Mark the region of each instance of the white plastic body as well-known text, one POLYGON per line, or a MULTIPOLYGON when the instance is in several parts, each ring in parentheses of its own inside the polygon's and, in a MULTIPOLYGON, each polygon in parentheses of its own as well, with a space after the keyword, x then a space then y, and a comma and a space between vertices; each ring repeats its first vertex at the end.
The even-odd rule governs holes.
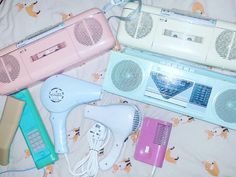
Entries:
POLYGON ((102 170, 107 170, 113 166, 113 165, 117 160, 120 154, 124 141, 132 132, 132 128, 134 123, 134 119, 135 111, 137 111, 137 107, 133 106, 134 105, 122 104, 117 105, 96 106, 88 105, 85 108, 84 114, 85 118, 91 119, 101 123, 102 124, 111 130, 113 137, 112 149, 111 150, 107 157, 106 157, 101 161, 100 161, 99 165, 102 170))
POLYGON ((52 124, 54 139, 55 149, 56 153, 67 153, 68 151, 67 141, 66 124, 66 119, 68 115, 69 112, 63 112, 61 113, 51 113, 50 120, 51 124, 52 124))
MULTIPOLYGON (((212 19, 203 18, 197 17, 193 17, 176 13, 171 14, 171 10, 166 9, 170 15, 165 15, 162 8, 143 5, 142 7, 141 14, 146 13, 151 17, 152 21, 152 26, 148 34, 140 38, 136 38, 137 30, 136 31, 133 37, 127 33, 126 28, 126 22, 122 21, 120 22, 117 37, 120 43, 133 48, 136 48, 176 57, 186 60, 193 61, 193 62, 216 67, 233 71, 236 71, 236 59, 226 59, 219 55, 216 50, 216 42, 218 38, 220 33, 224 31, 230 31, 234 32, 234 36, 232 37, 232 41, 236 39, 236 25, 233 23, 212 19), (165 35, 165 30, 172 31, 170 36, 165 35), (201 41, 195 42, 194 39, 197 37, 201 38, 201 41), (172 37, 176 34, 179 37, 172 37), (190 37, 192 40, 186 40, 190 37)), ((128 3, 124 9, 122 16, 124 17, 131 13, 138 5, 135 3, 128 3)), ((138 21, 137 28, 138 29, 142 24, 141 17, 138 21)), ((227 48, 233 48, 232 45, 227 48)))
POLYGON ((54 135, 55 148, 57 153, 65 153, 68 151, 66 137, 66 119, 70 111, 76 106, 98 100, 102 97, 101 96, 102 90, 100 86, 84 81, 68 76, 62 74, 56 75, 49 78, 45 81, 41 89, 41 95, 40 93, 41 100, 43 104, 50 113, 51 111, 51 117, 50 119, 53 127, 54 135))

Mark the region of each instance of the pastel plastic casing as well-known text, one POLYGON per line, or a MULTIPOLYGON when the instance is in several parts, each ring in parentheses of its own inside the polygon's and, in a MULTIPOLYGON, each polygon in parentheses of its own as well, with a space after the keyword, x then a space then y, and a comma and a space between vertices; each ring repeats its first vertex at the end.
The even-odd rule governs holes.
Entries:
POLYGON ((142 126, 140 135, 135 149, 134 158, 139 161, 161 168, 163 164, 167 147, 172 125, 171 123, 157 119, 150 118, 145 116, 142 126), (165 127, 167 132, 163 133, 158 132, 157 128, 158 124, 160 124, 165 127), (157 143, 157 139, 161 139, 162 142, 163 141, 165 141, 164 144, 160 145, 157 143), (165 137, 159 137, 164 135, 165 137), (161 134, 156 134, 159 133, 161 134))
POLYGON ((115 40, 110 28, 104 15, 99 9, 94 8, 84 12, 54 27, 53 29, 58 29, 47 35, 40 38, 40 34, 34 38, 38 39, 28 45, 28 41, 32 38, 26 39, 26 40, 5 48, 0 51, 0 67, 4 71, 1 73, 3 77, 0 78, 0 94, 4 95, 9 94, 30 86, 38 81, 46 78, 52 75, 82 64, 87 61, 110 50, 115 44, 115 40), (83 28, 84 32, 80 30, 78 30, 83 28), (26 45, 22 45, 22 43, 26 43, 26 45), (17 46, 21 46, 18 49, 17 46))
MULTIPOLYGON (((143 4, 139 18, 135 21, 120 21, 117 38, 121 44, 131 47, 176 57, 194 62, 229 70, 236 71, 236 51, 235 47, 236 43, 236 24, 224 21, 198 16, 193 16, 193 17, 185 12, 175 13, 176 10, 165 9, 160 7, 156 7, 145 5, 143 4), (138 36, 139 32, 141 36, 138 36)), ((126 16, 137 8, 137 3, 129 2, 124 8, 122 16, 126 16)))
POLYGON ((20 128, 26 142, 31 154, 37 168, 40 169, 48 165, 53 163, 58 160, 58 157, 56 153, 53 145, 40 116, 29 91, 26 89, 23 90, 12 95, 12 96, 25 102, 25 107, 23 111, 20 123, 20 128), (33 145, 30 140, 29 135, 30 134, 35 131, 39 132, 40 135, 44 145, 44 149, 43 149, 39 151, 35 152, 33 148, 33 145))
POLYGON ((50 77, 44 83, 41 88, 40 96, 42 103, 45 107, 51 114, 50 119, 53 129, 55 149, 56 149, 56 153, 64 153, 68 152, 66 128, 66 120, 70 111, 78 105, 87 103, 101 99, 102 87, 98 85, 84 81, 62 74, 58 74, 50 77))
MULTIPOLYGON (((4 109, 2 111, 0 122, 0 165, 8 165, 9 161, 10 148, 12 143, 15 136, 16 131, 17 131, 21 116, 24 106, 25 103, 12 97, 5 97, 3 101, 3 104, 1 104, 0 109, 4 109)), ((1 99, 2 102, 2 96, 0 99, 1 99)))

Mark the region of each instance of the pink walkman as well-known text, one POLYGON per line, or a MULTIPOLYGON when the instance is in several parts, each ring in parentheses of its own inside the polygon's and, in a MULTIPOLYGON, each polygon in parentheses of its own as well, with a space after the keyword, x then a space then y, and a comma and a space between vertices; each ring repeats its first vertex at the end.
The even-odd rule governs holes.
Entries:
POLYGON ((95 8, 84 12, 68 20, 42 32, 27 38, 17 43, 5 48, 0 51, 0 94, 5 95, 13 93, 27 87, 40 80, 45 79, 51 75, 62 72, 69 67, 77 66, 94 57, 103 54, 115 46, 115 40, 107 21, 101 10, 95 8))
POLYGON ((134 157, 136 160, 158 167, 162 167, 165 156, 166 151, 169 139, 172 126, 172 124, 168 122, 160 120, 147 117, 145 117, 142 126, 141 131, 138 142, 136 146, 134 157))

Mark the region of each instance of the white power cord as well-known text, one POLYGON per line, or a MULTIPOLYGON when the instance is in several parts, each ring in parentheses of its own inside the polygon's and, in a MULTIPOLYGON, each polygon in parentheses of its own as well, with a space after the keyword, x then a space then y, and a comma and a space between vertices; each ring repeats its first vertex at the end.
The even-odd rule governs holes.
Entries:
POLYGON ((99 123, 97 123, 92 126, 92 128, 88 131, 87 135, 89 146, 89 153, 81 160, 75 164, 73 170, 69 161, 68 156, 67 154, 64 154, 65 158, 67 162, 68 168, 69 171, 72 176, 81 176, 85 175, 89 177, 96 177, 99 169, 98 156, 99 151, 105 147, 108 142, 110 138, 110 130, 106 128, 106 127, 99 123), (77 172, 80 168, 81 169, 79 173, 77 172))

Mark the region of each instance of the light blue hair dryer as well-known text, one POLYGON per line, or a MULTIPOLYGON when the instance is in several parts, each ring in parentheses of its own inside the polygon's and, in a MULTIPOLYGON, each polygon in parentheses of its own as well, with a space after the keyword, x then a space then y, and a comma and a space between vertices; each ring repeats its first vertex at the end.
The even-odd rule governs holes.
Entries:
POLYGON ((66 135, 66 119, 70 111, 78 105, 87 103, 101 99, 102 87, 94 84, 61 74, 55 75, 46 80, 41 88, 41 94, 40 92, 41 101, 46 108, 51 114, 50 119, 52 125, 54 137, 55 151, 58 153, 67 153, 68 151, 66 135))

